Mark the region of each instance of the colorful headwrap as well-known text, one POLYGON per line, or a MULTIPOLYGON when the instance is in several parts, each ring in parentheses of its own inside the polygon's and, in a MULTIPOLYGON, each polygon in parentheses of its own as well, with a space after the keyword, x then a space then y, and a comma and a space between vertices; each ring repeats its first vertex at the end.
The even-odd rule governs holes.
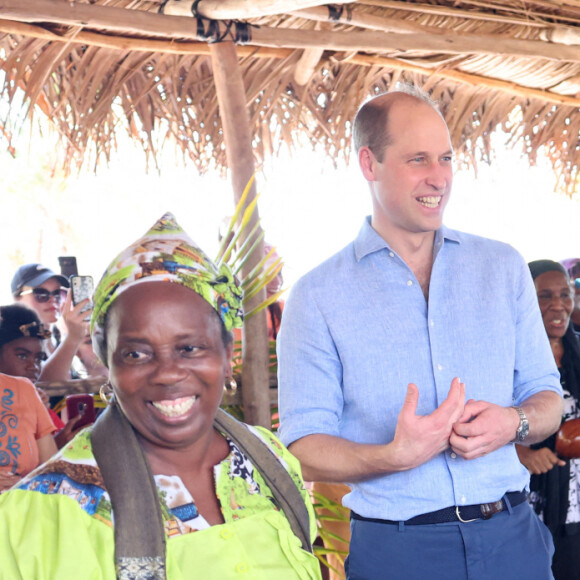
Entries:
POLYGON ((242 326, 243 318, 242 301, 243 293, 238 281, 227 264, 223 262, 218 268, 192 240, 176 221, 172 213, 165 213, 145 235, 122 252, 110 264, 95 290, 93 312, 91 322, 91 333, 96 354, 104 361, 106 357, 104 350, 104 328, 107 312, 113 302, 126 290, 136 284, 149 281, 160 281, 180 284, 194 291, 207 301, 216 311, 228 331, 242 326))

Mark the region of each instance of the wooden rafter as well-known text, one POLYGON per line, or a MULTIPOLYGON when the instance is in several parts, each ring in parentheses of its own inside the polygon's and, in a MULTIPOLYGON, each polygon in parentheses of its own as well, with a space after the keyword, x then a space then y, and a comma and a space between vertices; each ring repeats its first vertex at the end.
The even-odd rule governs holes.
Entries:
MULTIPOLYGON (((420 3, 403 2, 399 0, 359 0, 360 4, 383 8, 389 8, 424 14, 429 14, 447 17, 485 21, 506 24, 525 24, 532 27, 537 26, 542 27, 546 25, 547 19, 545 14, 531 10, 519 8, 519 3, 513 2, 503 10, 519 16, 500 15, 493 11, 476 10, 420 3)), ((554 14, 552 17, 560 22, 576 22, 573 18, 560 14, 554 14)), ((564 3, 558 2, 558 7, 564 3)), ((482 2, 479 7, 484 7, 482 2)), ((487 3, 488 9, 491 4, 487 3)))
MULTIPOLYGON (((368 52, 385 54, 410 51, 434 52, 444 54, 476 54, 542 58, 556 61, 580 62, 580 46, 555 45, 549 42, 467 34, 442 34, 416 33, 402 34, 355 30, 346 32, 261 27, 251 29, 251 39, 247 41, 254 46, 280 48, 302 49, 323 47, 327 50, 368 52)), ((63 2, 51 0, 0 0, 0 15, 6 19, 28 23, 50 23, 58 25, 104 30, 111 34, 136 35, 193 40, 209 40, 193 26, 191 18, 156 14, 149 12, 97 5, 63 2)))
MULTIPOLYGON (((196 2, 192 0, 166 0, 162 5, 161 12, 168 15, 183 16, 191 16, 193 11, 201 17, 218 20, 240 20, 271 15, 283 14, 289 12, 289 3, 296 10, 326 4, 325 0, 294 0, 290 2, 284 0, 200 0, 196 2)), ((334 0, 335 5, 350 2, 353 0, 334 0)))
MULTIPOLYGON (((532 98, 559 105, 580 107, 580 98, 555 93, 523 86, 513 82, 509 82, 469 73, 439 67, 431 68, 400 59, 357 54, 348 57, 348 61, 363 66, 377 66, 399 70, 406 70, 431 77, 434 76, 474 86, 478 85, 523 98, 532 98)), ((175 43, 167 41, 112 37, 101 34, 80 31, 71 38, 59 35, 37 26, 0 20, 0 33, 19 34, 54 42, 83 44, 113 49, 186 55, 210 55, 210 48, 206 43, 196 42, 175 43)), ((293 52, 289 49, 256 48, 243 46, 236 49, 240 57, 252 57, 260 59, 287 59, 293 52)), ((310 77, 316 64, 322 57, 318 54, 305 53, 309 56, 304 57, 308 72, 299 73, 310 77), (309 62, 307 58, 314 58, 309 62)))
MULTIPOLYGON (((319 6, 292 12, 294 16, 318 22, 329 22, 340 23, 385 32, 414 33, 442 35, 448 32, 444 27, 429 26, 423 25, 415 21, 398 18, 388 18, 363 11, 355 6, 344 10, 330 10, 325 6, 319 6)), ((509 22, 521 27, 538 28, 540 39, 556 43, 570 45, 580 45, 580 30, 567 26, 553 25, 542 21, 536 22, 523 19, 509 22)), ((455 34, 462 36, 469 36, 464 33, 456 30, 455 34)), ((467 18, 473 14, 468 12, 461 18, 467 18)), ((394 1, 393 4, 401 4, 394 1)))
POLYGON ((525 99, 533 99, 554 104, 580 108, 580 98, 563 95, 522 86, 515 83, 490 78, 449 69, 431 69, 405 61, 391 58, 362 55, 353 55, 348 61, 365 66, 376 66, 418 73, 429 77, 434 76, 472 86, 478 86, 496 90, 525 99))

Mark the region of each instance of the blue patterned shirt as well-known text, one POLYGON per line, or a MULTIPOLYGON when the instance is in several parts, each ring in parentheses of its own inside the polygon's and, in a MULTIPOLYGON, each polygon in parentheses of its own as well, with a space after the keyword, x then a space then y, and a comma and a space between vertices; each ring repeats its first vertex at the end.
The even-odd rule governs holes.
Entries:
MULTIPOLYGON (((543 325, 531 276, 523 258, 509 245, 444 228, 436 232, 428 304, 412 271, 374 230, 368 217, 354 242, 302 278, 293 288, 286 304, 278 344, 281 439, 287 445, 307 435, 319 433, 341 437, 358 443, 381 444, 391 442, 409 381, 419 386, 418 414, 429 414, 446 398, 452 379, 459 376, 466 386, 466 398, 486 401, 503 406, 520 404, 533 394, 546 390, 561 393, 559 377, 543 325)), ((413 469, 350 484, 352 491, 342 502, 362 516, 399 521, 452 505, 465 505, 496 501, 508 491, 522 490, 529 482, 528 472, 518 460, 514 445, 509 444, 488 455, 469 462, 448 451, 413 469)))

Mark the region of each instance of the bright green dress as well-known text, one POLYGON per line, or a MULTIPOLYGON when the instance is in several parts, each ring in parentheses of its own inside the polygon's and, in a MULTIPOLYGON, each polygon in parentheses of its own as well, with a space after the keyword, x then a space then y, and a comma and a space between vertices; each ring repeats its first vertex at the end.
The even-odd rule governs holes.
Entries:
MULTIPOLYGON (((30 474, 14 488, 0 496, 0 580, 115 579, 114 550, 114 516, 111 512, 110 500, 91 450, 90 429, 86 429, 48 462, 30 474)), ((317 558, 302 549, 299 539, 294 535, 284 514, 274 505, 271 493, 258 471, 229 439, 230 453, 214 470, 217 496, 220 502, 225 524, 209 526, 197 511, 195 503, 177 476, 155 476, 167 536, 166 567, 168 580, 196 579, 223 580, 238 578, 257 580, 320 580, 320 570, 317 558)), ((311 501, 303 486, 298 462, 268 430, 251 428, 273 451, 296 482, 311 516, 311 537, 315 536, 316 528, 311 501)))

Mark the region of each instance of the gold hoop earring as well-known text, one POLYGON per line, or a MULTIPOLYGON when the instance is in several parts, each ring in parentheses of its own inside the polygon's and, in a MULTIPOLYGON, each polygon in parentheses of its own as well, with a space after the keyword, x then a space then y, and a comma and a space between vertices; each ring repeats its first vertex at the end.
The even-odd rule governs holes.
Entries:
POLYGON ((108 380, 107 382, 102 385, 99 390, 99 396, 102 401, 107 405, 111 405, 114 401, 114 392, 112 386, 108 380))
POLYGON ((228 380, 224 386, 224 392, 227 393, 232 394, 236 392, 238 386, 236 381, 232 376, 229 381, 228 380))

